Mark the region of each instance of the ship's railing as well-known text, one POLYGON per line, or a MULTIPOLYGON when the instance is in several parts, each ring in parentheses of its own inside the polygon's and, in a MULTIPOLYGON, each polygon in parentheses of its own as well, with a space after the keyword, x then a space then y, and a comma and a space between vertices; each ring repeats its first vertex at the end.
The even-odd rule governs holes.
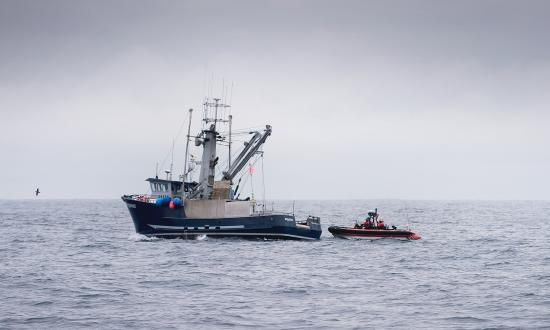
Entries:
POLYGON ((259 210, 252 213, 254 215, 274 215, 276 214, 281 215, 285 215, 291 216, 295 215, 291 212, 287 212, 272 210, 259 210))
POLYGON ((141 194, 136 194, 134 195, 127 195, 128 198, 135 201, 148 202, 148 201, 150 197, 149 195, 141 194))
POLYGON ((306 226, 310 228, 312 227, 312 225, 320 226, 320 217, 319 217, 308 215, 309 216, 305 219, 307 220, 300 221, 296 221, 296 224, 299 226, 306 226))
POLYGON ((132 200, 137 201, 149 203, 155 203, 158 197, 164 197, 162 196, 155 196, 144 194, 138 194, 134 195, 127 195, 125 196, 132 200))
MULTIPOLYGON (((311 224, 315 224, 320 225, 321 221, 320 217, 310 215, 309 214, 305 220, 301 220, 295 219, 296 224, 311 226, 311 224)), ((273 214, 281 215, 285 215, 295 217, 295 214, 291 212, 284 212, 269 210, 270 211, 264 210, 260 210, 262 211, 257 211, 252 214, 257 215, 275 215, 273 214)))
POLYGON ((320 224, 320 217, 309 215, 308 216, 306 220, 306 221, 309 225, 311 223, 320 224))

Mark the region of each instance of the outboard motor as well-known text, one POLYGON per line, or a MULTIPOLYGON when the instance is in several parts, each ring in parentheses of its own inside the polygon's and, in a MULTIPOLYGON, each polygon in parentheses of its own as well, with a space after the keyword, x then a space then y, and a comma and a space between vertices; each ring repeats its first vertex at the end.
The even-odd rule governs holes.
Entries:
POLYGON ((369 210, 368 212, 368 216, 371 217, 376 217, 377 215, 377 208, 374 210, 369 210))

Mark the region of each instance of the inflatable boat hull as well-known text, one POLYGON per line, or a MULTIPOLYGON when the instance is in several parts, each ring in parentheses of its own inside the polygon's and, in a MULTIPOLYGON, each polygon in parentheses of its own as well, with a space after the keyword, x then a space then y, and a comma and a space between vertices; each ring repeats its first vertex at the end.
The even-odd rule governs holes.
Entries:
POLYGON ((413 231, 394 229, 373 229, 355 228, 334 226, 330 226, 328 229, 335 237, 347 239, 365 239, 372 240, 385 238, 389 238, 403 240, 418 240, 422 238, 413 231))

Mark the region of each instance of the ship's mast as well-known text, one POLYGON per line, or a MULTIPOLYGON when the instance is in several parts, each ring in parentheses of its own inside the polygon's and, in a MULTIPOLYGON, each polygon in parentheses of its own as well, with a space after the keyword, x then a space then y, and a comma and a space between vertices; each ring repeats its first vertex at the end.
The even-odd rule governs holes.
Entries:
POLYGON ((170 169, 169 178, 168 178, 171 182, 172 178, 173 168, 174 151, 175 143, 175 139, 174 139, 172 144, 171 155, 171 160, 170 169))
POLYGON ((231 107, 228 105, 221 103, 219 98, 215 98, 210 100, 207 99, 204 105, 204 121, 207 128, 203 130, 199 136, 203 139, 197 139, 197 145, 203 144, 203 150, 198 190, 196 190, 198 197, 205 199, 210 198, 213 192, 215 169, 219 159, 216 155, 216 145, 219 134, 217 131, 217 122, 228 122, 228 120, 218 118, 219 109, 231 107))
POLYGON ((232 137, 232 115, 230 115, 228 116, 229 126, 228 145, 228 171, 231 167, 231 155, 232 137))
POLYGON ((224 140, 217 131, 217 123, 229 123, 229 151, 228 166, 227 170, 222 172, 222 181, 227 181, 231 184, 232 181, 254 155, 258 153, 259 149, 265 142, 267 138, 271 135, 272 129, 270 125, 266 125, 265 130, 261 133, 257 131, 251 132, 252 137, 245 144, 243 149, 233 161, 231 153, 231 136, 232 116, 230 115, 225 119, 223 115, 219 119, 220 110, 231 106, 219 102, 222 100, 218 98, 206 99, 204 106, 204 115, 203 119, 205 128, 201 132, 196 138, 195 143, 196 146, 203 146, 199 184, 189 193, 188 198, 211 199, 214 189, 215 169, 219 159, 216 153, 217 142, 224 140))
POLYGON ((192 118, 192 114, 193 110, 192 107, 189 111, 188 129, 187 136, 185 153, 184 168, 183 182, 181 183, 183 184, 182 189, 184 189, 184 185, 187 180, 188 170, 187 172, 188 160, 188 154, 190 137, 190 133, 192 118))

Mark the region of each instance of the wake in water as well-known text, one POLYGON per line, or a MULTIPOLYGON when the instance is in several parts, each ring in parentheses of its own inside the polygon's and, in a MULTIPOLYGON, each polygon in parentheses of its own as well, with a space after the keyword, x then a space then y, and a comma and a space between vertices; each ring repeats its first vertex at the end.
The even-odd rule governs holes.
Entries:
POLYGON ((156 241, 160 239, 157 237, 150 237, 140 234, 136 233, 132 233, 128 238, 129 241, 139 242, 140 241, 156 241))
MULTIPOLYGON (((156 236, 150 237, 137 233, 132 233, 128 238, 129 241, 139 242, 142 241, 157 241, 162 239, 156 236)), ((207 240, 207 235, 198 235, 194 236, 191 236, 185 239, 201 241, 203 240, 207 240)))

